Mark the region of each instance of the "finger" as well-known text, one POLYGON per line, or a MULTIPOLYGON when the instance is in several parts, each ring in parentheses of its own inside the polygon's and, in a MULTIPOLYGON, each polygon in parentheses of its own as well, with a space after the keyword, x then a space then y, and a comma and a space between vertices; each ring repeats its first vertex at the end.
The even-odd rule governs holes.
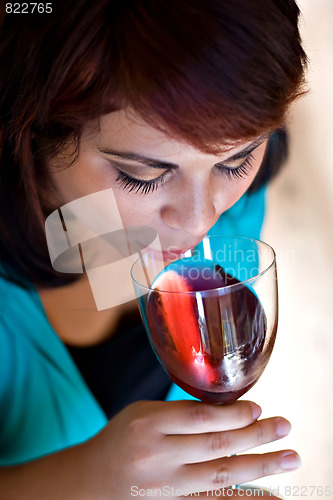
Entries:
POLYGON ((259 406, 252 402, 246 401, 237 401, 236 403, 225 405, 218 405, 206 404, 199 401, 179 401, 175 402, 167 402, 162 408, 160 405, 152 406, 152 417, 155 417, 155 422, 156 429, 165 434, 197 434, 211 432, 216 432, 246 427, 257 419, 261 415, 261 410, 259 406))
POLYGON ((258 421, 242 429, 212 433, 192 435, 178 435, 166 436, 165 441, 165 453, 171 457, 174 464, 175 458, 179 464, 188 464, 209 461, 245 451, 260 445, 268 443, 282 438, 289 434, 291 427, 290 423, 282 417, 276 417, 258 421), (177 453, 176 458, 174 452, 177 448, 177 453))
POLYGON ((242 484, 263 477, 279 473, 297 469, 300 465, 300 459, 296 452, 288 449, 283 451, 254 455, 239 455, 197 464, 189 464, 179 468, 176 474, 175 481, 179 489, 190 487, 190 493, 210 491, 229 487, 233 484, 242 484))

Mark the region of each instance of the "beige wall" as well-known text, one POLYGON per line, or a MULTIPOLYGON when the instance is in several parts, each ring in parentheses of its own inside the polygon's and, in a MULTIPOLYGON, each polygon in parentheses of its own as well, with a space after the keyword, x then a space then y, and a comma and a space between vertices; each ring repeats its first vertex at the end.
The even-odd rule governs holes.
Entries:
POLYGON ((282 445, 286 448, 294 448, 300 453, 303 464, 299 471, 272 477, 256 482, 264 485, 278 487, 285 498, 333 498, 333 0, 299 0, 303 15, 303 32, 304 44, 310 59, 309 81, 310 93, 293 107, 290 119, 291 154, 286 167, 269 189, 268 210, 263 236, 277 251, 278 261, 280 304, 280 318, 277 342, 271 361, 262 378, 246 397, 257 401, 264 408, 264 416, 280 414, 290 419, 293 425, 292 433, 278 444, 261 448, 268 450, 278 449, 282 445), (331 486, 331 496, 321 496, 319 486, 331 486), (291 486, 294 494, 298 492, 298 496, 288 496, 289 491, 285 486, 291 486), (303 491, 297 491, 296 486, 304 486, 303 491), (316 487, 312 495, 310 486, 316 487))

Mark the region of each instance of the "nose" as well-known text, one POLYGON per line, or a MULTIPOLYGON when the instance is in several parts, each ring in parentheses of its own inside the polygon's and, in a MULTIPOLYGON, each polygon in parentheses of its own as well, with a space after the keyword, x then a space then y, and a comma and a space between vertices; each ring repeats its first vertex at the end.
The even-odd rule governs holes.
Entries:
POLYGON ((221 212, 218 208, 219 203, 216 198, 216 194, 211 184, 204 186, 201 184, 192 182, 192 184, 181 187, 174 195, 173 199, 162 207, 161 212, 161 216, 164 223, 172 229, 178 229, 183 231, 194 237, 203 237, 216 222, 221 212))

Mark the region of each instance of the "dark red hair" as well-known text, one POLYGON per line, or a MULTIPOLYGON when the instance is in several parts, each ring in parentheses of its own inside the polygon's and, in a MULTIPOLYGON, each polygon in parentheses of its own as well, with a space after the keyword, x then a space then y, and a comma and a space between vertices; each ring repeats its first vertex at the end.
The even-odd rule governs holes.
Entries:
MULTIPOLYGON (((78 146, 83 128, 90 121, 115 110, 130 107, 151 125, 206 152, 217 152, 227 140, 247 140, 283 127, 287 106, 302 93, 306 60, 301 44, 298 26, 299 9, 293 0, 57 0, 53 5, 53 13, 17 15, 0 13, 0 194, 0 261, 20 276, 37 283, 51 286, 62 283, 65 278, 52 270, 47 253, 43 223, 48 210, 41 201, 40 190, 47 186, 46 158, 57 154, 70 139, 78 146)), ((266 170, 260 174, 265 181, 270 177, 266 170)))

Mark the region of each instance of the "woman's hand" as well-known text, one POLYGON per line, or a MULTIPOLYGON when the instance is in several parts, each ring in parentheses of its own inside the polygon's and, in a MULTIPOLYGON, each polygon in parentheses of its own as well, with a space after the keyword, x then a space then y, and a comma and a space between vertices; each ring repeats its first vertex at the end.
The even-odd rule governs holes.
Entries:
MULTIPOLYGON (((106 428, 84 446, 89 457, 88 462, 92 498, 127 500, 134 497, 152 496, 148 490, 161 490, 168 498, 177 498, 193 493, 218 490, 266 476, 298 468, 300 464, 299 457, 295 452, 288 450, 270 453, 232 456, 262 444, 276 440, 288 434, 290 430, 290 422, 280 417, 257 420, 261 413, 260 407, 251 402, 241 401, 228 405, 210 405, 195 401, 159 402, 142 401, 130 405, 110 421, 106 428)), ((202 497, 207 497, 207 493, 202 493, 202 497)))

